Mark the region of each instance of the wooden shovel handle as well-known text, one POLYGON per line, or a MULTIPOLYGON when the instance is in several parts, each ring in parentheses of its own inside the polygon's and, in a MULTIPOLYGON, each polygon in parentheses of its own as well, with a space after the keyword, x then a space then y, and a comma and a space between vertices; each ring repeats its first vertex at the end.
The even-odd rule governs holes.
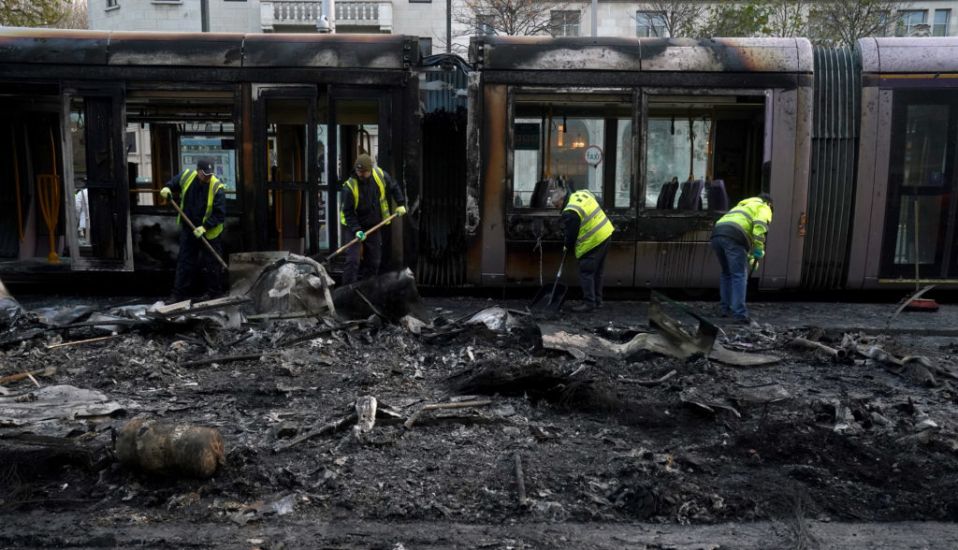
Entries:
MULTIPOLYGON (((327 262, 333 258, 354 245, 360 241, 358 237, 345 244, 328 256, 326 258, 323 262, 327 262)), ((366 236, 368 236, 386 225, 399 215, 394 213, 365 232, 366 236)))
MULTIPOLYGON (((205 237, 201 237, 199 238, 224 269, 229 269, 226 263, 215 250, 205 237)), ((181 217, 194 232, 196 227, 175 201, 171 198, 167 201, 173 205, 181 217)))

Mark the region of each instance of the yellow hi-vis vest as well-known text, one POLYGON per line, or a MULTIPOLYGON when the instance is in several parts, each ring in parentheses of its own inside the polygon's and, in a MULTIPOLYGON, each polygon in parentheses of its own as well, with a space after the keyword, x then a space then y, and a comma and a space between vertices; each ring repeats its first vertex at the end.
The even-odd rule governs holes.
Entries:
MULTIPOLYGON (((211 176, 207 201, 207 206, 203 218, 197 226, 198 227, 207 221, 212 211, 215 194, 221 190, 225 189, 225 185, 220 182, 215 176, 211 176)), ((181 196, 181 209, 185 209, 185 199, 187 191, 198 175, 196 169, 182 174, 180 178, 181 196)), ((204 237, 209 240, 217 238, 222 232, 225 225, 221 223, 204 233, 204 237)), ((177 220, 177 226, 181 223, 180 215, 178 213, 177 220)))
POLYGON ((749 244, 750 250, 764 252, 767 230, 772 218, 771 208, 761 199, 757 197, 751 197, 743 200, 716 222, 716 227, 720 224, 731 224, 742 232, 749 244))
MULTIPOLYGON (((389 202, 386 196, 385 176, 382 170, 378 166, 373 168, 372 173, 374 179, 379 189, 380 196, 379 200, 382 217, 385 220, 390 214, 389 202)), ((359 196, 359 184, 355 177, 350 177, 343 185, 350 190, 354 199, 354 208, 358 208, 359 196)), ((346 220, 343 211, 340 210, 341 225, 346 225, 346 220)), ((387 225, 391 224, 390 221, 387 225)))
POLYGON ((600 244, 610 237, 614 231, 614 226, 599 205, 593 194, 586 190, 573 192, 566 207, 562 211, 573 211, 580 217, 580 225, 575 248, 575 258, 580 258, 586 253, 600 244))

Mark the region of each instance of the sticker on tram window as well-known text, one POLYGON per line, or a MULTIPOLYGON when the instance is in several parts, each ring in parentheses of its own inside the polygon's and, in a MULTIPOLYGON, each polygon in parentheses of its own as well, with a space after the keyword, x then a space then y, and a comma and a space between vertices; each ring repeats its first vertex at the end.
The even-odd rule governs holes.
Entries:
POLYGON ((603 158, 603 152, 600 147, 595 145, 591 145, 585 150, 584 154, 584 158, 587 164, 592 166, 596 166, 602 162, 603 158))

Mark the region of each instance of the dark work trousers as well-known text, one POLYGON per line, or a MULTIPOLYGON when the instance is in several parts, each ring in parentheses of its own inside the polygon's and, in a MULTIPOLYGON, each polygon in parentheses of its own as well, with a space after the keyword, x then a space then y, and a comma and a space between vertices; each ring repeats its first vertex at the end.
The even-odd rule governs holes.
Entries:
POLYGON ((590 250, 578 259, 580 284, 583 292, 583 301, 593 306, 600 306, 602 303, 602 292, 604 267, 611 239, 606 239, 603 243, 590 250))
MULTIPOLYGON (((188 228, 183 228, 180 235, 180 247, 177 262, 173 293, 176 298, 184 299, 199 294, 218 296, 223 293, 225 275, 222 266, 203 244, 188 228)), ((208 241, 216 253, 223 257, 223 240, 221 236, 208 241)))
MULTIPOLYGON (((353 246, 345 251, 346 262, 343 274, 343 285, 350 284, 359 280, 363 280, 378 275, 382 254, 382 244, 381 233, 377 232, 367 236, 366 240, 353 246), (360 252, 362 248, 362 258, 360 264, 360 252)), ((344 228, 342 234, 342 243, 347 243, 355 238, 355 234, 344 228)))
POLYGON ((710 245, 716 255, 721 267, 720 288, 720 307, 722 315, 730 314, 740 320, 748 319, 749 315, 745 304, 746 300, 748 277, 748 248, 735 240, 723 235, 716 235, 711 238, 710 245))

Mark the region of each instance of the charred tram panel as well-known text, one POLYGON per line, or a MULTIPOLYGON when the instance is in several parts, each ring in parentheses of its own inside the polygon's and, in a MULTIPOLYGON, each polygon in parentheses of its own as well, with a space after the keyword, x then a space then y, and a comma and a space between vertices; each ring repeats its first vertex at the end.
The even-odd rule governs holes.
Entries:
POLYGON ((471 45, 471 57, 479 76, 471 96, 478 112, 471 117, 480 147, 470 148, 470 163, 479 167, 467 193, 481 198, 479 228, 470 242, 469 271, 474 282, 482 284, 532 284, 557 267, 561 245, 554 210, 547 209, 543 199, 552 188, 590 189, 617 226, 607 264, 610 284, 629 287, 714 285, 718 270, 707 248, 713 221, 739 200, 768 189, 781 205, 775 214, 782 227, 770 235, 770 243, 788 252, 768 261, 756 275, 763 286, 780 288, 799 285, 801 266, 801 237, 788 229, 804 213, 810 140, 801 133, 811 126, 811 47, 806 40, 670 40, 506 38, 476 38, 471 45))
MULTIPOLYGON (((0 212, 0 272, 7 274, 77 272, 92 270, 163 270, 171 267, 176 255, 174 213, 157 194, 166 180, 201 157, 213 157, 218 177, 227 184, 229 250, 287 250, 300 253, 320 253, 338 246, 338 195, 341 166, 350 166, 360 152, 372 153, 387 171, 402 178, 410 201, 418 200, 421 175, 417 68, 420 62, 416 38, 388 35, 251 35, 214 33, 176 34, 6 29, 0 32, 0 92, 5 96, 0 125, 9 154, 0 164, 0 212)), ((415 238, 402 238, 410 223, 393 223, 391 266, 415 261, 415 238)))

